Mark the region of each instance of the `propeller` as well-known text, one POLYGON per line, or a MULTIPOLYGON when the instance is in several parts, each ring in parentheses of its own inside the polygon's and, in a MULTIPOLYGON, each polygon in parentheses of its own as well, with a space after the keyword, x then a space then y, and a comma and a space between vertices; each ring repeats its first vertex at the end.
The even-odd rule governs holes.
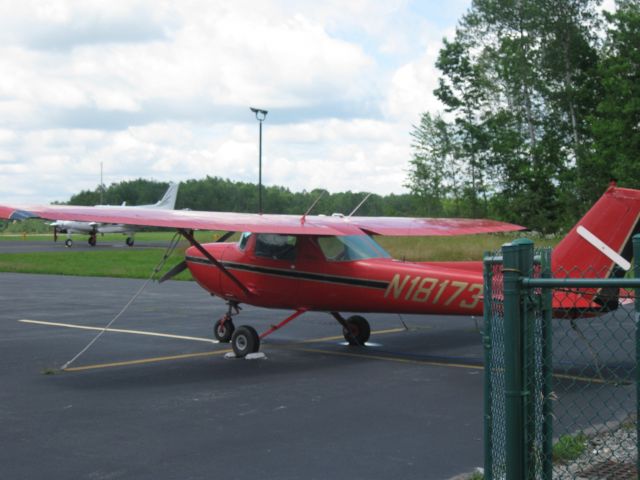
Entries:
POLYGON ((168 280, 177 275, 186 269, 187 269, 187 265, 186 261, 182 261, 173 267, 162 276, 158 281, 158 283, 163 283, 163 282, 168 280))
MULTIPOLYGON (((158 283, 162 283, 170 279, 179 274, 183 271, 188 268, 186 261, 182 261, 173 267, 168 271, 161 277, 159 278, 158 283)), ((224 242, 236 232, 229 231, 224 234, 218 239, 217 238, 216 243, 224 242)))

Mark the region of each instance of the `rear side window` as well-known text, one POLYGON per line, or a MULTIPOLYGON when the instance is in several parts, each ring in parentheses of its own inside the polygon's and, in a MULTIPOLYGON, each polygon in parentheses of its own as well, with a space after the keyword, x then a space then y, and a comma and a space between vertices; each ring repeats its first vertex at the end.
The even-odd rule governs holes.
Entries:
POLYGON ((340 236, 318 237, 318 244, 326 259, 330 261, 349 261, 373 258, 390 258, 390 255, 378 244, 373 239, 366 235, 352 235, 350 236, 340 236))
POLYGON ((255 252, 256 256, 278 260, 286 260, 291 261, 295 260, 295 250, 297 237, 293 236, 274 234, 257 234, 256 239, 255 252))

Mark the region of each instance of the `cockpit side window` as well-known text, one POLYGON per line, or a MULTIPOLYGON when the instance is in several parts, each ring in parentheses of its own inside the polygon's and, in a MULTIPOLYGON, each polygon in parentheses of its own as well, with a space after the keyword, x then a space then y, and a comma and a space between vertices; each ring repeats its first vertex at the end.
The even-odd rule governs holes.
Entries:
POLYGON ((288 235, 270 234, 259 234, 256 236, 255 253, 256 256, 268 258, 276 260, 281 260, 294 261, 295 259, 297 237, 288 235))
POLYGON ((251 236, 251 232, 243 232, 239 240, 238 244, 238 248, 241 250, 245 250, 246 247, 249 239, 251 236))

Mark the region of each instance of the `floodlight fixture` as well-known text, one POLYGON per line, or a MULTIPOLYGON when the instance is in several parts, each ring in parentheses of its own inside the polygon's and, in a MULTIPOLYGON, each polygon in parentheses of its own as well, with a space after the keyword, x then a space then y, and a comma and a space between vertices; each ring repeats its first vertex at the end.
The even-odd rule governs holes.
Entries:
POLYGON ((256 119, 260 122, 264 121, 265 120, 268 113, 268 111, 266 110, 250 107, 250 110, 256 115, 256 119))

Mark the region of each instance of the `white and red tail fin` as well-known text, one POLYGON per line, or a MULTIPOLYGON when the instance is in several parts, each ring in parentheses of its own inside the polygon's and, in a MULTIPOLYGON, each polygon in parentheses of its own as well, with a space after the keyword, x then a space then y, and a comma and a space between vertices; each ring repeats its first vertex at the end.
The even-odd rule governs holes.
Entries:
MULTIPOLYGON (((630 261, 632 257, 632 236, 640 231, 640 190, 624 189, 612 185, 557 246, 552 252, 552 275, 557 278, 594 278, 623 277, 631 266, 630 261)), ((554 310, 567 314, 575 313, 584 316, 588 310, 596 314, 614 310, 619 306, 619 288, 608 287, 599 289, 589 288, 567 291, 560 289, 554 292, 554 310)))
POLYGON ((631 237, 639 232, 640 206, 640 190, 619 188, 612 184, 603 195, 555 248, 552 257, 552 270, 555 277, 590 278, 602 278, 612 276, 622 276, 629 269, 632 252, 631 237))

